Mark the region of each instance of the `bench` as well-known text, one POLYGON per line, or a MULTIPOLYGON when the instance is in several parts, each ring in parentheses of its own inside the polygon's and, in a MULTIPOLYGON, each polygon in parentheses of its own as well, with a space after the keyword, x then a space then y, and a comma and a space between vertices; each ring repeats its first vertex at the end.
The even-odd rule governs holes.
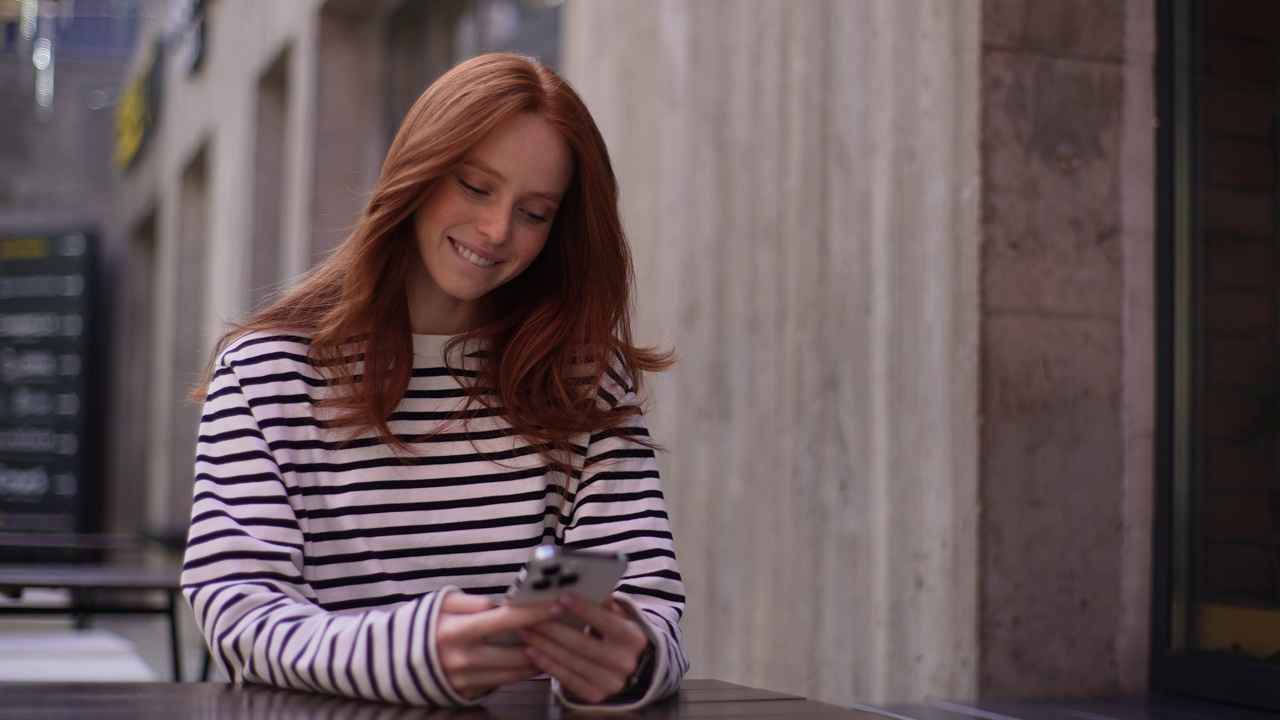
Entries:
POLYGON ((91 617, 98 614, 162 614, 168 617, 173 676, 176 682, 183 678, 178 612, 181 568, 175 563, 156 565, 99 560, 106 551, 141 549, 143 540, 125 536, 64 535, 26 533, 0 533, 0 549, 11 550, 4 554, 11 559, 16 552, 42 558, 53 552, 59 557, 59 562, 0 562, 0 593, 14 600, 22 600, 25 590, 38 588, 69 591, 71 602, 46 604, 25 602, 0 604, 0 614, 70 615, 75 619, 77 627, 86 628, 91 617), (64 553, 70 561, 61 561, 64 553))

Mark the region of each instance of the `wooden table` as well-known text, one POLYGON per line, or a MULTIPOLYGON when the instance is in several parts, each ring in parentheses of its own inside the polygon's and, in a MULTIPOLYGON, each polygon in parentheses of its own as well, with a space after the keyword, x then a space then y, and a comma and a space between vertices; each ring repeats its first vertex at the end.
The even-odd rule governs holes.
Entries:
MULTIPOLYGON (((170 637, 174 680, 183 678, 177 609, 179 604, 181 570, 178 566, 158 567, 106 563, 98 564, 20 564, 0 564, 0 592, 16 599, 28 588, 65 589, 71 592, 71 604, 42 605, 20 604, 0 606, 0 614, 57 614, 86 617, 96 614, 120 614, 155 613, 167 615, 170 627, 170 637)), ((4 717, 4 693, 0 690, 0 717, 4 717)))
POLYGON ((765 720, 886 720, 882 716, 811 701, 799 697, 711 680, 688 680, 676 696, 634 713, 570 711, 559 706, 552 698, 548 680, 533 680, 506 686, 479 707, 460 710, 387 705, 252 685, 239 686, 222 683, 0 683, 0 716, 8 720, 96 720, 105 719, 150 720, 159 718, 269 720, 535 720, 544 718, 621 719, 711 718, 765 720))

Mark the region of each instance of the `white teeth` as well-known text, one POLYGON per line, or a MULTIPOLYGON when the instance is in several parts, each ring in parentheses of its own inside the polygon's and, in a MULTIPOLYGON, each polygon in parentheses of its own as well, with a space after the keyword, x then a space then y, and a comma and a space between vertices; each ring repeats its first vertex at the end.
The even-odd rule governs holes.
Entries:
POLYGON ((451 240, 451 244, 459 254, 473 264, 482 267, 492 267, 497 262, 483 258, 467 249, 456 242, 451 240))

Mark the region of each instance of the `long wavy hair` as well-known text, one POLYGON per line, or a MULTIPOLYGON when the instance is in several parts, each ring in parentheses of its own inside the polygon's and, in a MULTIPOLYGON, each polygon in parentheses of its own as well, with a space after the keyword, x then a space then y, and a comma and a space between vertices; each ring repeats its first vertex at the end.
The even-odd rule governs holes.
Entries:
POLYGON ((414 361, 405 282, 413 263, 420 263, 411 214, 439 182, 460 165, 493 127, 516 113, 534 113, 561 134, 571 152, 574 172, 539 257, 520 275, 481 298, 472 329, 452 340, 450 349, 479 340, 474 380, 462 380, 470 403, 501 408, 512 427, 529 442, 540 446, 553 468, 568 471, 562 463, 571 435, 615 428, 640 408, 606 406, 596 393, 608 372, 616 371, 639 392, 644 372, 664 370, 674 362, 671 351, 635 346, 631 332, 632 265, 619 214, 617 183, 603 138, 581 98, 557 72, 523 56, 495 52, 465 61, 432 83, 412 107, 393 140, 375 188, 354 230, 329 259, 316 268, 300 285, 223 336, 215 357, 234 339, 252 331, 301 331, 311 335, 310 358, 325 374, 334 391, 324 404, 337 411, 329 426, 347 429, 352 437, 371 431, 386 443, 405 450, 412 439, 394 435, 387 422, 407 390, 414 361))

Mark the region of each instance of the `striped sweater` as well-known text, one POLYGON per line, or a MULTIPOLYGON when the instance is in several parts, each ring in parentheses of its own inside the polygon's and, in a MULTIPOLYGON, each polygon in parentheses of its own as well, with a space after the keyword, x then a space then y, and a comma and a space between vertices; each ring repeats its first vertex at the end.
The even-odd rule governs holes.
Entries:
MULTIPOLYGON (((506 589, 538 543, 552 542, 573 548, 625 553, 631 561, 617 591, 648 633, 657 651, 653 679, 646 695, 626 707, 637 707, 675 691, 688 665, 678 625, 684 599, 653 451, 629 438, 648 436, 639 414, 618 431, 573 437, 573 473, 566 501, 558 497, 542 456, 511 429, 499 410, 471 408, 465 429, 458 422, 466 395, 442 362, 444 336, 415 336, 412 380, 389 425, 397 436, 412 440, 413 454, 397 452, 369 434, 343 444, 324 424, 326 410, 314 404, 330 390, 308 358, 306 338, 255 333, 236 340, 218 359, 203 414, 197 452, 193 514, 182 579, 183 589, 217 664, 234 680, 398 703, 445 706, 468 704, 446 683, 435 653, 435 630, 442 596, 455 589, 496 598, 506 589)), ((615 407, 637 403, 634 393, 610 373, 597 395, 615 407)), ((468 359, 452 363, 466 374, 468 359)))

